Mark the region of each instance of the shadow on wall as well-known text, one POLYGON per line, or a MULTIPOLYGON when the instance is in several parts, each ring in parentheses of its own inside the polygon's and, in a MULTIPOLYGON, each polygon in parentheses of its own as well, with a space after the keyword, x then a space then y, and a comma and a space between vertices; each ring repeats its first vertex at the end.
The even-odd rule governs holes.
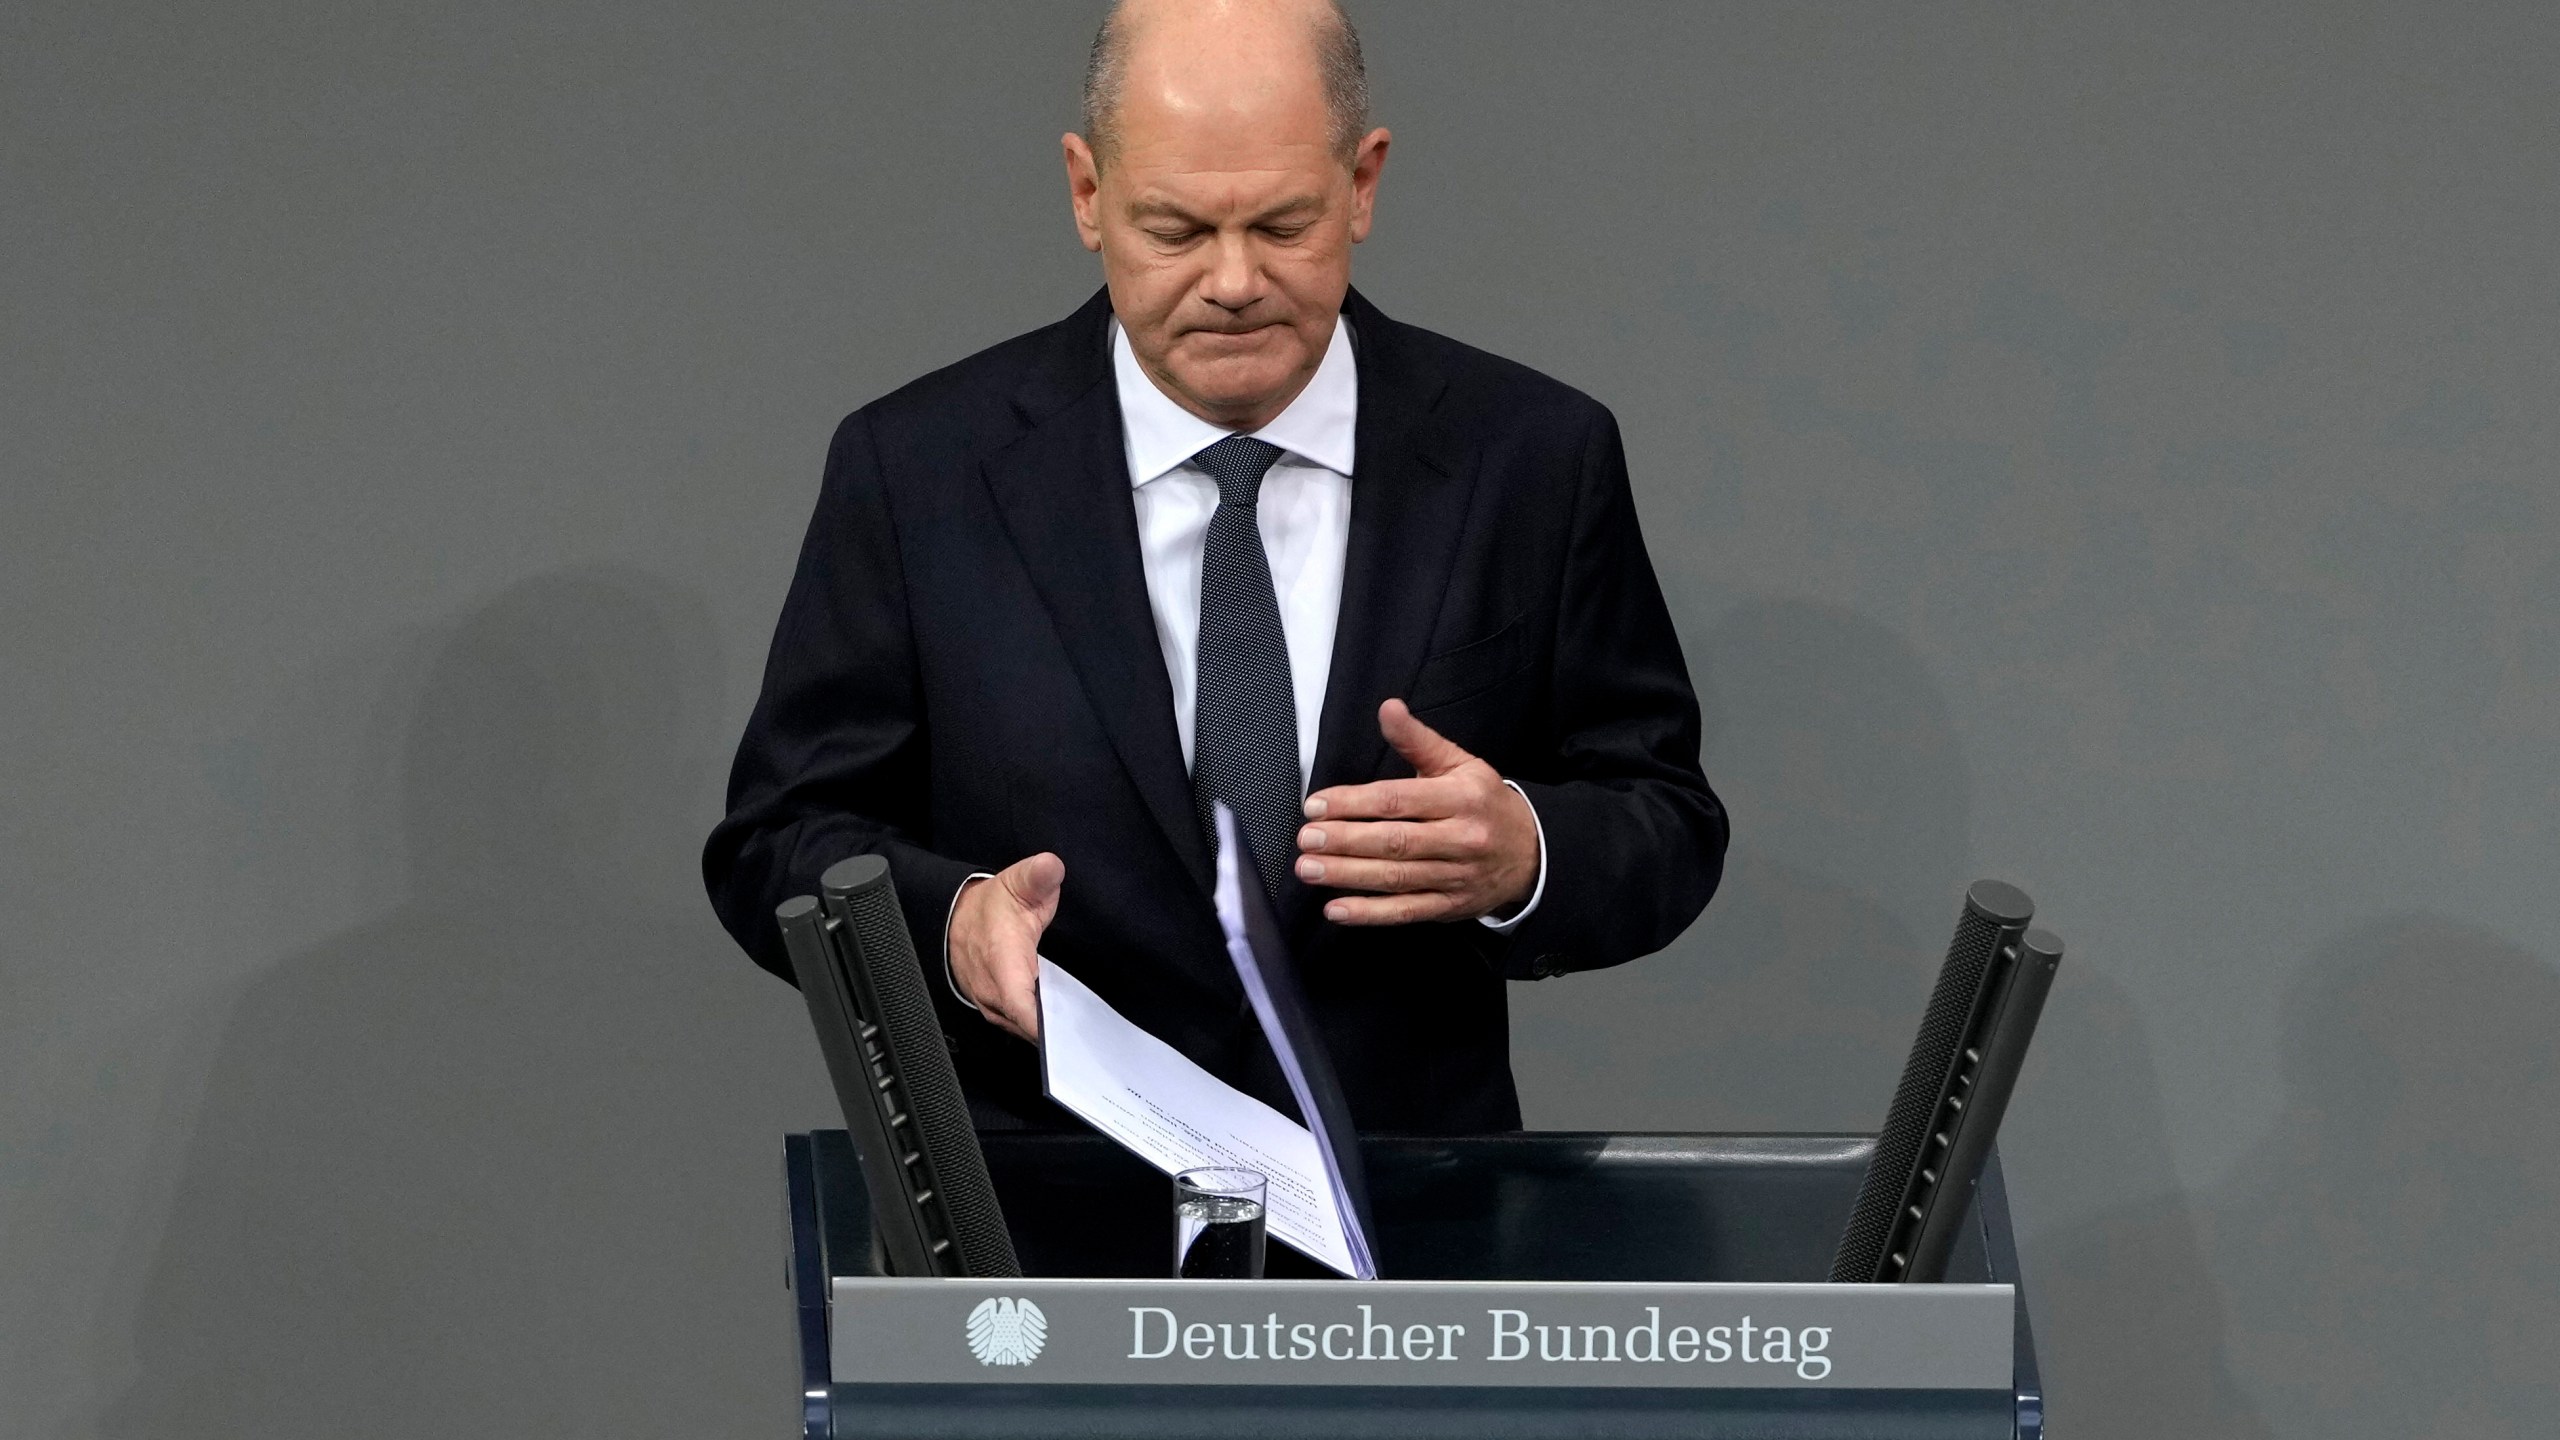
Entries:
MULTIPOLYGON (((1707 630, 1693 657, 1707 722, 1706 769, 1734 814, 1734 848, 1722 892, 1673 955, 1536 987, 1517 987, 1519 1062, 1534 1124, 1734 1130, 1874 1130, 1895 1086, 1969 882, 1971 778, 1944 701, 1920 661, 1894 632, 1850 612, 1797 600, 1740 605, 1707 630)), ((2050 1002, 2006 1133, 2013 1198, 2026 1224, 2041 1211, 2102 1216, 2030 1247, 2028 1287, 2054 1407, 2072 1430, 2100 1436, 2261 1436, 2267 1432, 2225 1369, 2221 1296, 2171 1158, 2151 1046, 2130 1003, 2097 964, 2069 961, 2050 1002)))
POLYGON ((2212 1216, 2212 1251, 2233 1297, 2233 1361, 2289 1433, 2328 1439, 2547 1436, 2560 1409, 2560 972, 2498 936, 2435 916, 2384 920, 2322 950, 2292 1001, 2285 1059, 2289 1100, 2267 1144, 2238 1170, 2212 1216))
POLYGON ((1881 1121, 1968 880, 1969 776, 1945 705, 1924 667, 1897 634, 1846 610, 1795 600, 1757 600, 1727 611, 1691 649, 1705 726, 1703 765, 1734 818, 1725 880, 1703 917, 1668 953, 1614 969, 1513 989, 1515 1059, 1532 1125, 1607 1129, 1872 1130, 1881 1121))
POLYGON ((1733 1114, 1732 1128, 1872 1130, 1881 1122, 1969 876, 1970 776, 1945 703, 1924 665, 1896 632, 1847 610, 1794 600, 1741 605, 1706 632, 1701 678, 1707 773, 1734 805, 1736 864, 1708 916, 1701 1055, 1710 1067, 1698 1082, 1733 1114))
POLYGON ((411 897, 379 921, 281 961, 246 989, 222 1036, 162 1244, 145 1281, 136 1341, 137 1380, 105 1425, 110 1436, 298 1437, 726 1433, 742 1415, 783 1414, 792 1385, 775 1213, 776 1133, 816 1072, 788 995, 753 972, 711 922, 692 865, 705 817, 693 813, 714 751, 695 716, 716 689, 715 640, 697 598, 637 572, 601 569, 519 585, 462 624, 427 665, 401 752, 411 897))
POLYGON ((2497 936, 2435 916, 2384 920, 2320 951, 2291 1000, 2285 1055, 2287 1102, 2266 1142, 2199 1208, 2169 1182, 2146 1043, 2124 997, 2086 965, 2066 974, 2037 1041, 2042 1060, 2019 1091, 2034 1115, 2034 1188, 2067 1191, 2103 1174, 2159 1181, 2138 1200, 2039 1240, 2029 1261, 2031 1285, 2056 1321, 2046 1351, 2053 1412, 2072 1432, 2107 1437, 2288 1435, 2327 1440, 2543 1436, 2560 1404, 2560 1018, 2560 972, 2497 936), (2104 1092, 2119 1086, 2144 1098, 2121 1103, 2104 1092))
POLYGON ((2039 1211, 2096 1217, 2026 1239, 2023 1261, 2048 1400, 2057 1433, 2108 1440, 2259 1440, 2271 1431, 2230 1373, 2223 1295, 2205 1249, 2193 1200, 2182 1186, 2171 1156, 2152 1044, 2132 1000, 2086 952, 2065 956, 2002 1133, 2014 1213, 2030 1228, 2039 1211))

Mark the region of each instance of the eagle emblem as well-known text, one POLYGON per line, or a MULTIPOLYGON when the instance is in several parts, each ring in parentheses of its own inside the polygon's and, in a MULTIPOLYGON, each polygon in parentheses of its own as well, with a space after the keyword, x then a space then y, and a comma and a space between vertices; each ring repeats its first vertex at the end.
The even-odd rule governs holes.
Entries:
POLYGON ((982 1300, 970 1311, 965 1325, 969 1349, 982 1365, 1024 1366, 1036 1359, 1044 1346, 1047 1326, 1043 1312, 1032 1300, 993 1297, 982 1300))

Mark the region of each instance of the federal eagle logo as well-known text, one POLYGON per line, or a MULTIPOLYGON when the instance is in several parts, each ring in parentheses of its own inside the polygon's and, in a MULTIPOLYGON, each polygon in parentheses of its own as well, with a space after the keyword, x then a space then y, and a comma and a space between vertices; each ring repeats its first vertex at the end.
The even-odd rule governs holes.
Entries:
POLYGON ((1036 1359, 1044 1346, 1047 1327, 1044 1312, 1032 1300, 990 1297, 979 1302, 967 1316, 966 1331, 969 1348, 982 1365, 1024 1366, 1036 1359))

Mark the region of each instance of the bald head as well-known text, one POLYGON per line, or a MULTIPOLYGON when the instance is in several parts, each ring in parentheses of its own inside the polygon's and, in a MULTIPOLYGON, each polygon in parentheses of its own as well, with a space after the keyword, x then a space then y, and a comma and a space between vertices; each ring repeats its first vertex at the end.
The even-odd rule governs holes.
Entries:
POLYGON ((1196 415, 1241 434, 1268 422, 1305 386, 1325 354, 1349 285, 1351 249, 1369 234, 1378 180, 1391 138, 1383 128, 1362 133, 1365 106, 1356 41, 1331 0, 1128 0, 1113 11, 1097 41, 1087 99, 1089 134, 1060 137, 1070 197, 1081 242, 1101 256, 1115 315, 1140 367, 1162 392, 1196 415))
POLYGON ((1348 166, 1369 126, 1365 69, 1357 34, 1337 0, 1118 0, 1106 17, 1091 46, 1083 89, 1084 136, 1099 162, 1107 161, 1119 147, 1124 104, 1133 88, 1146 90, 1149 98, 1196 105, 1276 100, 1275 91, 1314 89, 1322 98, 1332 150, 1348 166))

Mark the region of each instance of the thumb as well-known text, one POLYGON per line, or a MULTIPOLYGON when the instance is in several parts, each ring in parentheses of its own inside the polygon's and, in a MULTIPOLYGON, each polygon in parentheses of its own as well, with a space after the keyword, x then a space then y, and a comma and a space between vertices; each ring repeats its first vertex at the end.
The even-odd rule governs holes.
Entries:
POLYGON ((1467 764, 1475 757, 1416 718, 1402 700, 1391 698, 1382 703, 1379 714, 1382 735, 1421 777, 1429 778, 1449 773, 1467 764))
POLYGON ((1037 915, 1044 925, 1055 909, 1063 884, 1065 869, 1062 858, 1051 852, 1042 852, 1016 862, 999 873, 997 878, 1016 902, 1037 915))

